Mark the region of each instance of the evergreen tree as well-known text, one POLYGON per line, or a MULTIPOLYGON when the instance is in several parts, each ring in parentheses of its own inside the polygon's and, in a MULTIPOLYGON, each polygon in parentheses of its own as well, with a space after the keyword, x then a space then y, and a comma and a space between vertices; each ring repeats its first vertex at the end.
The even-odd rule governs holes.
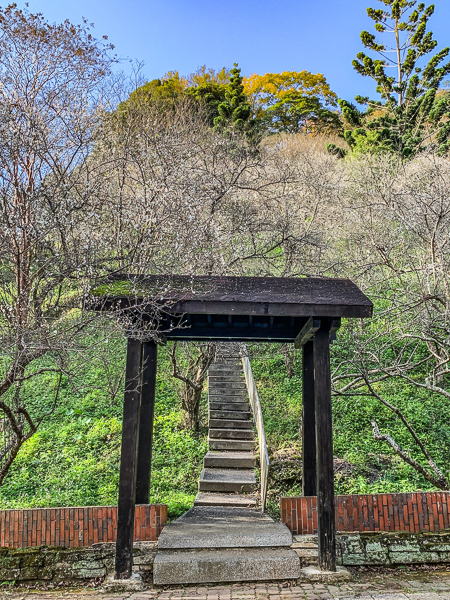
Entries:
POLYGON ((233 128, 246 134, 247 138, 252 141, 255 141, 257 134, 257 121, 252 118, 252 110, 244 91, 243 79, 241 75, 241 69, 239 69, 237 63, 234 63, 234 67, 230 72, 230 76, 225 95, 225 100, 218 105, 218 115, 214 120, 214 126, 217 130, 226 131, 233 128))
MULTIPOLYGON (((386 7, 379 9, 367 8, 368 15, 375 23, 377 33, 394 35, 395 43, 391 46, 379 42, 374 34, 365 31, 361 32, 361 40, 366 48, 379 55, 377 60, 361 51, 353 62, 354 69, 363 76, 372 78, 377 84, 377 91, 382 100, 372 101, 367 97, 356 96, 356 101, 367 108, 361 111, 353 104, 343 100, 339 100, 346 129, 344 136, 352 151, 373 152, 396 152, 405 159, 432 145, 441 154, 446 154, 450 148, 450 93, 440 90, 443 80, 450 72, 450 62, 446 62, 450 49, 445 47, 424 63, 422 59, 433 51, 438 45, 431 31, 427 32, 427 24, 434 12, 434 4, 427 7, 416 0, 379 0, 386 7), (395 68, 395 75, 388 74, 388 68, 395 68)), ((342 156, 346 152, 331 143, 328 147, 330 152, 342 156)))

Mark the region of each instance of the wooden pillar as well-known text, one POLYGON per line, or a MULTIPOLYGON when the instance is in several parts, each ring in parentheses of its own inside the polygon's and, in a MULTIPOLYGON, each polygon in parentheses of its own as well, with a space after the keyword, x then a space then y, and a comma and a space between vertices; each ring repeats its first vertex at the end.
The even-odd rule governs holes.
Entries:
POLYGON ((152 341, 143 343, 142 376, 142 385, 140 415, 139 439, 136 490, 136 504, 149 504, 149 496, 151 472, 153 429, 155 396, 157 361, 157 344, 152 341))
POLYGON ((316 421, 317 483, 318 544, 319 548, 319 566, 322 571, 336 571, 335 511, 334 504, 333 442, 332 421, 331 388, 330 357, 329 342, 330 324, 324 319, 320 328, 315 334, 314 347, 315 391, 316 421))
POLYGON ((140 341, 129 338, 127 348, 122 438, 119 489, 117 521, 116 553, 115 562, 115 579, 125 579, 131 577, 133 558, 134 516, 135 512, 137 453, 139 438, 140 397, 140 383, 142 356, 142 345, 140 341))
POLYGON ((316 479, 317 479, 316 454, 316 434, 315 411, 314 359, 314 346, 313 341, 309 341, 303 345, 302 384, 302 411, 303 415, 302 422, 302 490, 303 496, 316 496, 317 492, 316 479))

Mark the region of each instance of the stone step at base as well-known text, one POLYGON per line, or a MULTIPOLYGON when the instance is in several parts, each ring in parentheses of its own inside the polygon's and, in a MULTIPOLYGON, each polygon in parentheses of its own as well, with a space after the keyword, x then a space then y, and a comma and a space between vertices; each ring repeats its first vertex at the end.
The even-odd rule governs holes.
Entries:
POLYGON ((254 450, 255 446, 255 442, 252 440, 235 440, 219 439, 209 438, 209 450, 213 450, 220 451, 218 450, 233 451, 249 451, 254 450))
POLYGON ((244 440, 254 440, 255 436, 253 429, 216 429, 210 428, 209 433, 210 437, 214 439, 231 439, 235 440, 239 439, 244 440))
POLYGON ((293 542, 291 547, 297 554, 301 560, 302 564, 317 565, 318 563, 318 535, 299 535, 297 536, 293 536, 293 542))
POLYGON ((210 417, 209 422, 209 429, 242 429, 251 430, 253 426, 253 422, 250 420, 242 420, 220 419, 215 419, 210 417))
POLYGON ((199 483, 199 491, 212 492, 254 492, 256 485, 256 480, 254 471, 252 470, 217 468, 204 468, 201 473, 199 483))
POLYGON ((232 402, 225 400, 213 400, 209 399, 209 410, 240 411, 250 412, 250 405, 248 401, 240 401, 232 402))
POLYGON ((203 464, 205 468, 222 468, 245 469, 254 469, 256 462, 256 457, 254 452, 216 452, 210 451, 205 455, 203 464))
POLYGON ((250 411, 242 410, 231 411, 225 410, 213 410, 210 406, 209 414, 209 418, 213 419, 234 420, 251 421, 252 417, 252 413, 250 411))
POLYGON ((178 519, 165 526, 158 539, 158 550, 230 548, 290 547, 292 543, 292 535, 286 526, 279 522, 275 522, 272 518, 258 510, 246 508, 211 506, 198 506, 191 509, 178 519))
POLYGON ((194 506, 211 506, 247 508, 256 508, 257 501, 255 497, 249 495, 237 494, 223 494, 217 493, 199 492, 194 502, 194 506))
POLYGON ((234 549, 159 552, 156 556, 153 567, 153 584, 160 585, 191 584, 248 581, 261 581, 295 579, 300 576, 300 562, 295 552, 289 549, 283 549, 240 548, 234 549))

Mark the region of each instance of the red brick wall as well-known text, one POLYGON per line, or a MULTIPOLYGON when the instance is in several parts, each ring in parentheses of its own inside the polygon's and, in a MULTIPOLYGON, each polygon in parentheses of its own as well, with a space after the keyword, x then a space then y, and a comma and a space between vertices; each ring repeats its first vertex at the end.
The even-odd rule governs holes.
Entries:
MULTIPOLYGON (((101 542, 115 542, 116 538, 117 516, 117 505, 107 507, 85 507, 15 510, 0 510, 0 547, 21 548, 44 545, 51 546, 62 546, 68 548, 88 546, 101 542)), ((134 541, 156 541, 167 520, 167 505, 138 505, 135 512, 134 535, 134 541)))
MULTIPOLYGON (((438 531, 450 528, 450 492, 429 492, 423 493, 360 495, 336 496, 335 501, 336 530, 341 532, 388 531, 406 531, 410 532, 431 531, 438 531)), ((281 518, 294 535, 312 534, 317 532, 317 497, 301 497, 291 498, 281 497, 281 518)))

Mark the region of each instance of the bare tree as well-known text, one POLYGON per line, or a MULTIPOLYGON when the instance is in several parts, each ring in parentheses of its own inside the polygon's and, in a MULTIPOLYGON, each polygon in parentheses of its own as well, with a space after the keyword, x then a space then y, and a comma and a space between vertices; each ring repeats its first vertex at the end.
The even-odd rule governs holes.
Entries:
POLYGON ((54 403, 57 398, 62 375, 68 372, 68 354, 76 347, 77 336, 91 320, 82 309, 82 300, 92 278, 107 271, 108 253, 102 241, 100 227, 104 207, 100 184, 104 176, 89 158, 101 107, 96 88, 108 72, 112 60, 108 55, 111 47, 93 38, 87 25, 75 26, 67 22, 60 25, 49 25, 40 14, 30 14, 11 5, 0 11, 0 75, 2 82, 0 90, 0 411, 4 414, 3 447, 0 451, 0 484, 25 440, 34 433, 51 408, 43 408, 41 414, 32 414, 25 404, 21 392, 25 382, 50 372, 55 372, 54 403))
POLYGON ((360 283, 375 301, 376 308, 374 321, 348 327, 345 346, 334 374, 335 392, 340 395, 371 395, 400 419, 411 436, 417 453, 422 455, 425 465, 397 443, 390 434, 380 434, 376 418, 371 419, 375 439, 388 443, 399 456, 439 489, 450 489, 450 483, 431 456, 410 421, 397 406, 385 398, 380 390, 379 382, 395 379, 427 391, 445 403, 450 399, 449 363, 450 359, 450 270, 450 164, 430 154, 405 164, 386 157, 366 158, 347 166, 348 184, 343 193, 346 226, 341 229, 347 239, 346 250, 351 252, 352 266, 346 270, 360 283))
POLYGON ((206 380, 208 370, 215 358, 216 350, 216 345, 212 343, 201 344, 193 343, 186 343, 182 344, 180 353, 180 347, 176 341, 169 349, 169 353, 172 361, 172 376, 182 382, 181 389, 181 404, 186 416, 186 424, 188 428, 198 432, 200 419, 199 414, 201 396, 206 380))

